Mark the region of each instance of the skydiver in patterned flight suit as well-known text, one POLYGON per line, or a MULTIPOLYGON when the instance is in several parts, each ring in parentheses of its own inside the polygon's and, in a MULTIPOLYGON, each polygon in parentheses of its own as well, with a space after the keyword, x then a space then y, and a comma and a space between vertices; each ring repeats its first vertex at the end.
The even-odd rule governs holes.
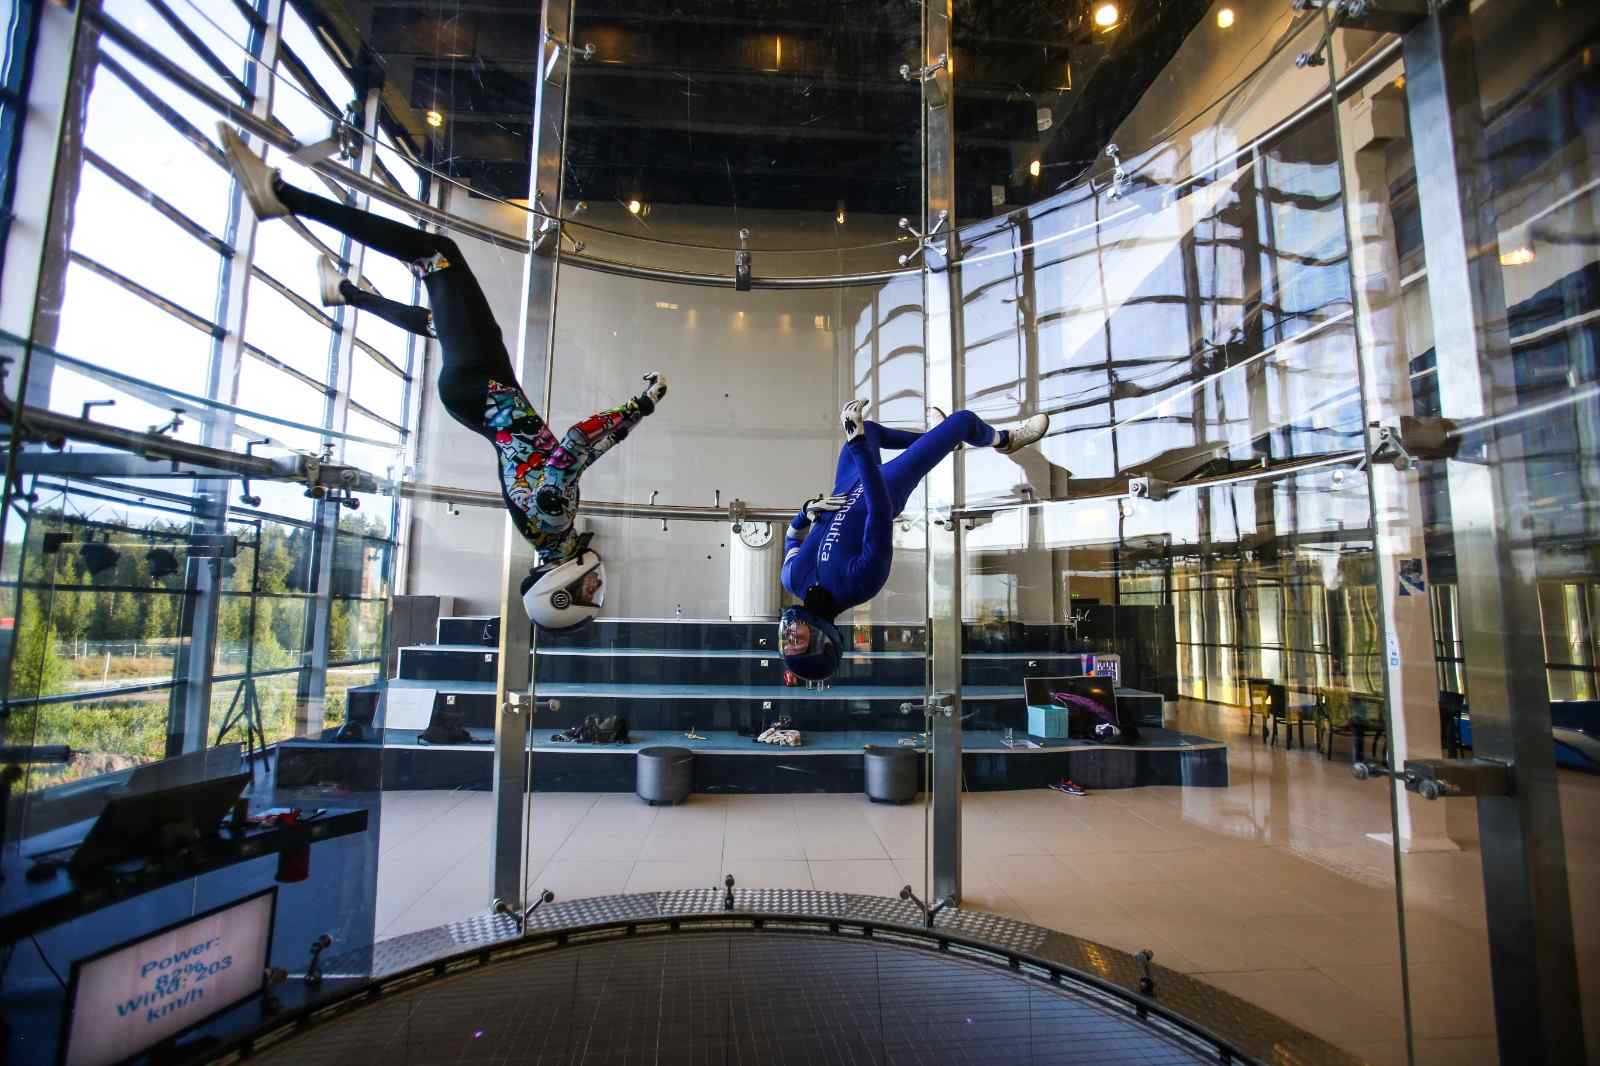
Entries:
POLYGON ((438 383, 442 404, 457 421, 492 443, 499 454, 499 475, 505 503, 520 533, 533 545, 540 563, 523 582, 524 602, 531 619, 545 629, 567 629, 594 618, 603 603, 605 573, 601 556, 589 544, 590 534, 574 531, 581 473, 654 410, 668 390, 664 374, 644 374, 645 388, 638 396, 577 422, 559 442, 518 384, 504 341, 487 300, 456 244, 450 238, 361 211, 288 185, 225 124, 218 126, 227 158, 258 219, 295 215, 317 220, 375 250, 408 263, 427 288, 431 310, 391 301, 344 278, 331 257, 318 264, 324 305, 348 304, 416 334, 437 337, 443 357, 438 383))

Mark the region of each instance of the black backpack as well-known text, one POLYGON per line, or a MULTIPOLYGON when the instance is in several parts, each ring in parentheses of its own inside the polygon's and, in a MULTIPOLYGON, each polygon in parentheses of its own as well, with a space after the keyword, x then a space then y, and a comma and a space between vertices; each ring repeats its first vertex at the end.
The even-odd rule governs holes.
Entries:
POLYGON ((608 715, 604 716, 588 715, 583 722, 553 736, 552 740, 556 742, 600 743, 619 743, 626 742, 629 736, 627 719, 620 715, 608 715))

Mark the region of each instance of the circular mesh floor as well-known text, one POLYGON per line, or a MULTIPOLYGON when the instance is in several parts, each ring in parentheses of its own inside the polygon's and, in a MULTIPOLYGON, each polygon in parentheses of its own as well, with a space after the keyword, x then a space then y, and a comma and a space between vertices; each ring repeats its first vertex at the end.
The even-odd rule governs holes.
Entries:
POLYGON ((602 942, 509 960, 445 979, 354 1011, 267 1051, 256 1061, 313 1066, 374 1062, 384 1066, 582 1064, 702 1064, 706 1066, 832 1064, 1122 1064, 1184 1064, 1216 1061, 1124 1011, 1067 988, 1059 988, 980 963, 878 941, 848 941, 779 933, 682 933, 602 942))

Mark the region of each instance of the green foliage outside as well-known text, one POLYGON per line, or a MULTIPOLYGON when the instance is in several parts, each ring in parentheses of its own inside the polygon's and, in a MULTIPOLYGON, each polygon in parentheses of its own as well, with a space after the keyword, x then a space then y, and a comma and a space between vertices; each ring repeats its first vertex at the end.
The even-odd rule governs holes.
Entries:
MULTIPOLYGON (((116 565, 91 576, 76 546, 84 540, 82 527, 63 522, 60 515, 36 514, 30 524, 23 579, 42 587, 23 590, 15 619, 6 691, 13 700, 172 679, 179 654, 186 524, 151 524, 151 547, 171 550, 180 562, 176 573, 153 577, 152 552, 127 545, 129 534, 116 535, 116 565), (74 543, 48 557, 40 550, 45 531, 70 531, 74 543)), ((237 558, 224 561, 224 595, 220 603, 214 674, 261 673, 299 666, 306 639, 306 563, 312 536, 306 531, 265 524, 257 545, 242 543, 237 558)), ((6 743, 64 743, 81 753, 67 769, 32 774, 28 787, 43 787, 163 757, 171 688, 77 702, 69 701, 14 709, 2 726, 6 743)), ((379 657, 386 600, 334 600, 330 621, 330 659, 336 662, 379 657)), ((257 678, 256 687, 268 743, 296 735, 298 671, 257 678)), ((383 548, 341 536, 338 566, 355 568, 335 583, 364 596, 386 597, 383 548)), ((374 680, 374 666, 329 671, 324 719, 326 726, 343 721, 346 687, 374 680)), ((221 681, 213 688, 210 743, 233 701, 239 681, 221 681)), ((359 514, 341 519, 340 532, 382 536, 382 523, 359 514)), ((244 740, 238 729, 227 740, 244 740)))

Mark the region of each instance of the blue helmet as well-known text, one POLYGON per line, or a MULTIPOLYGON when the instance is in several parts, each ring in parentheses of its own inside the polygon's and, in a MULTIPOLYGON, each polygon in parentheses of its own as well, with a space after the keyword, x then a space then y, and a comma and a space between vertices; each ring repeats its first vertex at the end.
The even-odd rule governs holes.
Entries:
POLYGON ((779 649, 785 665, 797 676, 809 681, 823 681, 835 674, 842 657, 844 644, 838 629, 826 616, 802 606, 791 606, 782 613, 779 624, 779 649))

